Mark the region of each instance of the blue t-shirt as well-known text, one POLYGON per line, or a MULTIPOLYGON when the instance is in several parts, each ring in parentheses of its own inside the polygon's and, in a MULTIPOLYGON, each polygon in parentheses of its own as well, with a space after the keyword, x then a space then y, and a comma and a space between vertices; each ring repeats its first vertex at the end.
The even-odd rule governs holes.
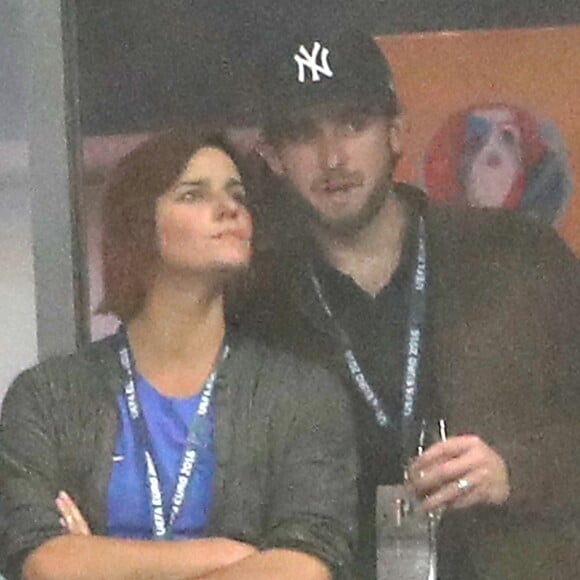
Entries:
MULTIPOLYGON (((143 449, 137 443, 124 396, 119 394, 120 424, 114 451, 112 474, 109 482, 107 508, 108 514, 107 527, 109 536, 136 539, 151 539, 153 535, 151 517, 150 495, 147 480, 143 449)), ((160 480, 166 523, 191 422, 196 413, 201 398, 201 394, 185 399, 167 397, 161 394, 140 375, 136 374, 136 391, 151 439, 152 453, 160 480)), ((173 528, 173 539, 185 539, 203 536, 208 520, 212 498, 212 484, 215 462, 213 443, 214 409, 212 404, 209 412, 210 422, 209 445, 197 449, 197 458, 194 470, 185 495, 185 500, 173 528)))

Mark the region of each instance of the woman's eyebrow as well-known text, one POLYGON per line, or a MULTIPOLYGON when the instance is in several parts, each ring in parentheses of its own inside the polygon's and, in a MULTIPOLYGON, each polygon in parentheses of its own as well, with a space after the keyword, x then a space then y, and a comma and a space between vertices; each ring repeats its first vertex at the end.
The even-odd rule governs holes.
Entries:
POLYGON ((200 179, 198 180, 188 180, 180 181, 178 184, 179 187, 186 186, 193 186, 206 185, 208 181, 208 180, 204 179, 200 179))

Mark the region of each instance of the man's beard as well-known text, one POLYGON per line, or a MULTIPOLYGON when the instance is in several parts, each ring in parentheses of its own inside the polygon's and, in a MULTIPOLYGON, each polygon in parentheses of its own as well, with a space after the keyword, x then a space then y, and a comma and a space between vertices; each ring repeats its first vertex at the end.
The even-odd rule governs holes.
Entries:
POLYGON ((292 194, 292 203, 297 217, 308 222, 311 227, 323 234, 333 238, 350 238, 363 230, 372 223, 383 207, 389 195, 392 185, 392 170, 386 171, 382 178, 370 193, 362 208, 356 213, 340 218, 334 218, 325 215, 305 198, 289 183, 286 183, 292 194))

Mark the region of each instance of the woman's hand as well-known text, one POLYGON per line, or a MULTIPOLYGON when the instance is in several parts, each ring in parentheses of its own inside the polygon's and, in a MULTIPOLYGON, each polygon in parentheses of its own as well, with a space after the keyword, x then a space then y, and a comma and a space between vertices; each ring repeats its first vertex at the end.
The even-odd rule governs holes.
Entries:
POLYGON ((92 535, 91 531, 86 521, 78 508, 70 496, 64 491, 60 491, 55 501, 58 510, 61 516, 60 523, 66 529, 69 534, 76 535, 88 536, 92 535))
POLYGON ((501 505, 508 499, 510 492, 508 469, 501 456, 476 435, 464 435, 450 438, 446 441, 434 444, 411 463, 409 471, 409 484, 413 492, 423 500, 422 508, 428 511, 442 507, 463 508, 479 504, 501 505))

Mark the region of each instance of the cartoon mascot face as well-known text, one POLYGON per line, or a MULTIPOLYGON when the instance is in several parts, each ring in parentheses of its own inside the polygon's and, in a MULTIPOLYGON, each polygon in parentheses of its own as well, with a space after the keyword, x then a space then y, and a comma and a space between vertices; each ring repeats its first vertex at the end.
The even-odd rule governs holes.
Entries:
POLYGON ((423 158, 422 185, 432 200, 479 207, 518 209, 545 221, 553 223, 560 213, 572 189, 565 148, 558 131, 552 122, 539 119, 521 107, 503 103, 475 105, 451 115, 433 137, 423 158))
POLYGON ((468 204, 477 207, 513 207, 522 194, 524 177, 524 164, 521 143, 521 132, 511 111, 499 108, 475 110, 467 116, 462 157, 460 161, 459 174, 468 204))

